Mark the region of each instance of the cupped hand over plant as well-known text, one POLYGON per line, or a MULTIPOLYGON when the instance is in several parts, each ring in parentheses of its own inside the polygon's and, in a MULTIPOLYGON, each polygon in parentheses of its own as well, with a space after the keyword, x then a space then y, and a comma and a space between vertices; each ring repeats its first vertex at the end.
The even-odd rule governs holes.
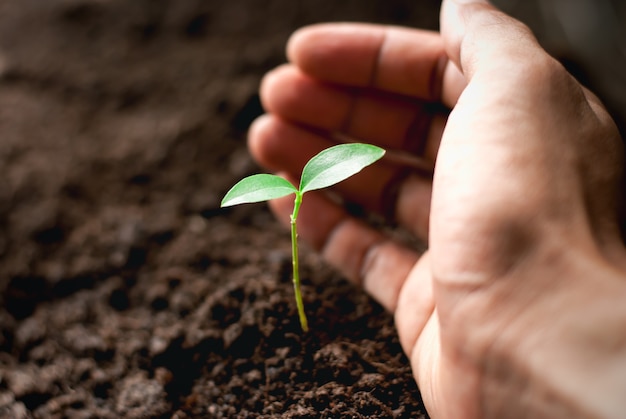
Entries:
MULTIPOLYGON (((313 191, 300 212, 300 234, 342 272, 360 284, 395 315, 398 332, 430 414, 433 418, 580 417, 623 417, 626 407, 626 255, 619 229, 619 211, 623 196, 623 148, 617 129, 601 103, 540 48, 529 29, 482 1, 446 0, 442 6, 442 34, 409 29, 353 24, 319 25, 299 30, 287 46, 290 63, 266 75, 260 95, 269 114, 257 120, 250 132, 250 149, 260 164, 294 178, 307 160, 338 138, 351 138, 422 158, 434 165, 434 178, 391 157, 333 188, 337 194, 374 212, 390 216, 429 244, 427 253, 418 254, 351 216, 333 200, 313 191)), ((275 200, 271 206, 280 219, 288 223, 293 199, 275 200)))

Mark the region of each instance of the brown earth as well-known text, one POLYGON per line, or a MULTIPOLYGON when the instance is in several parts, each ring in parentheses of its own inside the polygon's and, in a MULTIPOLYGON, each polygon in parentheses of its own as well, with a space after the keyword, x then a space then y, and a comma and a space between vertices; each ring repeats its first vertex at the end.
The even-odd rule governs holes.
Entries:
POLYGON ((295 312, 291 282, 289 237, 261 204, 225 210, 218 208, 222 194, 238 179, 259 170, 245 151, 245 132, 252 119, 262 112, 256 92, 261 74, 284 61, 283 46, 290 32, 306 23, 331 20, 377 21, 436 27, 438 1, 305 1, 278 0, 274 1, 74 0, 0 1, 0 351, 0 418, 288 417, 425 417, 424 410, 406 358, 401 352, 390 314, 330 269, 305 247, 302 256, 305 301, 313 332, 302 335, 295 312))

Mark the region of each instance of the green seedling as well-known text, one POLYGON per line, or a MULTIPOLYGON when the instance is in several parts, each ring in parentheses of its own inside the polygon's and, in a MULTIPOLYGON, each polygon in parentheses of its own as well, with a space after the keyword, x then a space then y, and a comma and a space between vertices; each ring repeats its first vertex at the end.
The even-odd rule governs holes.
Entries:
POLYGON ((304 308, 300 286, 297 235, 297 218, 305 192, 326 188, 342 181, 352 176, 381 158, 385 153, 384 149, 369 144, 353 143, 337 145, 324 150, 309 160, 303 169, 299 189, 288 181, 278 176, 270 174, 258 174, 247 177, 241 180, 228 191, 221 202, 221 207, 231 206, 246 203, 260 202, 295 194, 294 206, 290 219, 292 250, 293 284, 299 319, 303 331, 308 331, 308 323, 304 308))

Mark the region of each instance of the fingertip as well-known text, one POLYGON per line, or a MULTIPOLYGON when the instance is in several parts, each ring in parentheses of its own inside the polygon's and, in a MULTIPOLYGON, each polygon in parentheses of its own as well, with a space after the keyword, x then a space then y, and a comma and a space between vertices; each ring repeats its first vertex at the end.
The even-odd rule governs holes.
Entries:
POLYGON ((468 20, 475 17, 475 8, 490 8, 494 9, 486 0, 444 0, 441 7, 440 18, 441 33, 444 40, 445 48, 449 59, 455 63, 462 70, 461 55, 461 46, 467 30, 468 20))
POLYGON ((287 60, 292 63, 297 63, 300 49, 303 42, 306 44, 306 40, 308 35, 310 31, 310 27, 306 26, 298 29, 292 33, 286 45, 286 52, 287 60))
POLYGON ((259 88, 259 94, 261 102, 263 109, 267 112, 271 112, 271 102, 270 104, 271 93, 276 82, 276 74, 282 66, 280 66, 271 70, 264 74, 263 78, 261 80, 259 88))
POLYGON ((471 78, 476 69, 486 66, 496 67, 501 63, 528 57, 532 52, 541 49, 530 29, 526 25, 501 11, 486 0, 443 0, 440 17, 441 34, 443 38, 446 52, 450 60, 467 76, 471 78))
POLYGON ((266 73, 261 81, 259 90, 261 102, 264 109, 268 112, 276 112, 277 108, 276 103, 277 98, 280 99, 282 93, 283 93, 285 85, 289 83, 297 75, 294 67, 288 64, 284 64, 273 69, 266 73))
POLYGON ((297 64, 303 60, 302 52, 307 50, 311 45, 315 45, 319 39, 320 36, 325 37, 324 33, 330 28, 331 29, 336 24, 328 23, 319 23, 302 27, 293 32, 288 41, 286 47, 286 53, 288 61, 292 63, 297 64))
POLYGON ((305 73, 319 79, 339 83, 348 83, 352 85, 365 85, 370 82, 372 69, 381 43, 384 38, 384 30, 382 26, 360 23, 325 23, 308 26, 297 30, 292 36, 287 45, 287 53, 288 59, 305 73))
POLYGON ((463 23, 460 18, 458 11, 458 6, 451 0, 443 0, 440 10, 440 27, 442 39, 444 40, 444 47, 449 60, 461 70, 461 65, 459 57, 460 53, 461 36, 464 30, 463 23))
POLYGON ((275 147, 272 143, 275 137, 273 134, 274 128, 274 117, 268 114, 264 114, 253 121, 249 128, 247 141, 248 149, 255 160, 264 167, 271 167, 270 151, 275 147))
POLYGON ((430 260, 428 252, 421 256, 408 275, 406 280, 402 285, 398 298, 397 307, 395 313, 395 321, 401 346, 406 354, 410 357, 420 336, 421 336, 428 321, 434 311, 434 301, 433 286, 430 271, 430 260))

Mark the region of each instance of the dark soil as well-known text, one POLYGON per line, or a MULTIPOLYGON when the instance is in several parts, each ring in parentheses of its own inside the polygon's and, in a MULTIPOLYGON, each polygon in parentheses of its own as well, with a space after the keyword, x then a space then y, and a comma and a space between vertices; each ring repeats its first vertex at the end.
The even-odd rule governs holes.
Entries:
POLYGON ((245 132, 251 121, 262 112, 256 92, 261 74, 284 61, 283 46, 290 32, 306 23, 331 20, 378 21, 433 28, 437 25, 438 1, 305 1, 45 0, 1 1, 0 9, 0 418, 294 417, 425 417, 424 410, 406 358, 399 347, 391 315, 323 264, 313 253, 303 248, 303 289, 312 332, 302 335, 297 319, 291 282, 289 237, 261 204, 226 210, 218 208, 223 193, 238 179, 259 170, 245 151, 245 132))

